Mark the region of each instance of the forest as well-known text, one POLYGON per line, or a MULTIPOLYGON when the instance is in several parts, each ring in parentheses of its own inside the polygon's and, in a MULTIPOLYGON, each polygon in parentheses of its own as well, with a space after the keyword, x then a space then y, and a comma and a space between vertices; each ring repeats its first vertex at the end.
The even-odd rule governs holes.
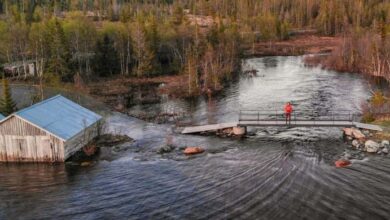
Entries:
POLYGON ((320 63, 325 67, 341 71, 354 71, 382 77, 390 81, 390 0, 205 0, 41 0, 2 0, 0 4, 0 63, 6 76, 21 79, 33 78, 48 85, 80 81, 89 82, 103 80, 108 77, 123 77, 146 78, 171 75, 183 75, 186 80, 182 83, 188 96, 199 94, 208 89, 215 91, 222 89, 225 82, 231 79, 233 74, 240 70, 244 47, 261 42, 284 41, 290 38, 294 30, 315 29, 318 35, 343 37, 342 44, 320 63), (11 73, 4 70, 11 65, 21 65, 25 70, 11 73), (34 76, 27 75, 27 63, 33 63, 36 70, 34 76))

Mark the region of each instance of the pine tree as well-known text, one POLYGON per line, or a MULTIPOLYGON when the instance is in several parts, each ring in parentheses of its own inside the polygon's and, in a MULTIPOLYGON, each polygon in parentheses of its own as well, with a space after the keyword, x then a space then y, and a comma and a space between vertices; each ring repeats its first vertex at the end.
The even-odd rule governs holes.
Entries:
POLYGON ((15 102, 13 101, 11 91, 8 82, 8 80, 3 76, 2 83, 2 87, 3 91, 2 93, 3 97, 0 100, 0 109, 1 113, 7 116, 11 114, 17 110, 15 102))
POLYGON ((132 33, 132 38, 133 42, 135 59, 136 63, 135 72, 138 77, 141 77, 145 75, 149 75, 151 70, 153 69, 152 63, 154 58, 154 55, 149 46, 142 26, 141 26, 140 22, 137 22, 134 29, 132 33))
POLYGON ((102 42, 100 40, 97 42, 95 59, 96 67, 95 72, 100 76, 109 76, 115 74, 116 74, 120 71, 119 68, 120 67, 118 54, 117 51, 114 46, 114 42, 112 41, 108 35, 105 35, 102 42))
POLYGON ((48 24, 48 30, 49 44, 50 58, 48 62, 48 71, 58 76, 64 76, 69 72, 68 66, 69 56, 68 45, 67 45, 64 31, 60 22, 58 19, 54 18, 55 19, 50 20, 48 24))

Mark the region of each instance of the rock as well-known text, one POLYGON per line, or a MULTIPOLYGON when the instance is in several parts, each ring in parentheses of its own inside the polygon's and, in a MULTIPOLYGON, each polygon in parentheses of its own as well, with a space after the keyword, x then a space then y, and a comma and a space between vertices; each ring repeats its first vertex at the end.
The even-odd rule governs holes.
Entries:
POLYGON ((362 131, 364 135, 369 136, 370 134, 371 133, 367 130, 364 130, 362 131))
POLYGON ((343 130, 345 135, 348 136, 352 136, 352 128, 344 128, 343 130))
POLYGON ((89 156, 87 157, 94 155, 97 151, 97 147, 94 145, 88 145, 90 146, 86 146, 82 148, 82 149, 86 156, 89 156))
POLYGON ((168 153, 172 152, 176 147, 171 145, 167 145, 162 147, 156 152, 160 154, 168 153))
POLYGON ((122 112, 125 108, 125 106, 121 103, 119 103, 113 108, 117 111, 122 112))
POLYGON ((352 146, 356 148, 358 148, 360 144, 358 140, 357 141, 356 139, 352 141, 352 146))
POLYGON ((345 167, 351 164, 351 162, 349 160, 341 159, 335 162, 335 166, 341 168, 341 167, 345 167))
POLYGON ((201 147, 187 147, 184 151, 185 154, 190 155, 203 153, 205 150, 201 147))
POLYGON ((351 154, 347 152, 345 152, 343 156, 343 158, 345 158, 347 160, 352 159, 352 154, 351 154))
POLYGON ((245 127, 233 127, 233 134, 237 136, 245 135, 246 132, 244 131, 246 130, 245 127))
POLYGON ((360 140, 366 138, 366 134, 365 136, 359 129, 353 128, 344 128, 343 130, 345 135, 346 135, 349 140, 351 136, 352 137, 360 140))
POLYGON ((222 132, 225 134, 229 135, 233 134, 233 129, 231 128, 226 128, 225 130, 224 128, 222 132))
POLYGON ((389 153, 389 149, 386 147, 385 146, 382 150, 382 151, 384 154, 388 154, 389 153))
POLYGON ((90 162, 86 161, 88 162, 83 162, 79 165, 85 167, 85 166, 89 166, 93 163, 91 162, 90 162))
POLYGON ((120 135, 108 134, 104 134, 100 136, 99 136, 95 142, 96 146, 99 147, 111 147, 125 143, 134 141, 134 140, 126 135, 120 135))
POLYGON ((379 155, 381 155, 383 153, 382 150, 378 150, 377 153, 379 155))
POLYGON ((246 135, 247 136, 251 137, 252 136, 256 136, 256 133, 254 132, 247 132, 246 135))
POLYGON ((387 140, 383 140, 381 143, 381 147, 389 147, 390 145, 389 141, 387 140))
POLYGON ((377 143, 371 140, 369 140, 365 142, 365 150, 370 153, 376 153, 379 149, 380 145, 377 143))
POLYGON ((361 139, 359 140, 366 138, 366 137, 360 130, 353 128, 352 131, 352 136, 357 139, 361 139))

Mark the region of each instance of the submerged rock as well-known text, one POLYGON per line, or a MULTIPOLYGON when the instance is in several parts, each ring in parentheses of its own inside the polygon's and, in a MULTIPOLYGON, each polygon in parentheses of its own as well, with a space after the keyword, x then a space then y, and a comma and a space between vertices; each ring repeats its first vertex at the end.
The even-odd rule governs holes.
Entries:
POLYGON ((365 150, 370 153, 374 153, 378 152, 378 151, 380 147, 381 146, 377 143, 371 140, 369 140, 365 142, 365 150))
POLYGON ((384 147, 382 150, 382 153, 387 154, 389 153, 389 151, 388 147, 384 147))
POLYGON ((335 166, 340 168, 343 167, 349 166, 351 163, 349 160, 341 159, 335 162, 335 166))
POLYGON ((168 153, 172 152, 176 147, 172 145, 168 145, 164 146, 159 149, 158 149, 157 153, 161 154, 168 153))
POLYGON ((83 167, 92 165, 92 162, 88 161, 83 161, 85 162, 81 162, 80 165, 80 166, 84 166, 83 167))
POLYGON ((205 150, 201 147, 188 147, 184 150, 184 154, 190 155, 203 153, 205 150))
POLYGON ((132 142, 134 140, 126 135, 119 135, 109 134, 105 134, 100 136, 95 140, 96 147, 110 147, 114 146, 128 142, 132 142))

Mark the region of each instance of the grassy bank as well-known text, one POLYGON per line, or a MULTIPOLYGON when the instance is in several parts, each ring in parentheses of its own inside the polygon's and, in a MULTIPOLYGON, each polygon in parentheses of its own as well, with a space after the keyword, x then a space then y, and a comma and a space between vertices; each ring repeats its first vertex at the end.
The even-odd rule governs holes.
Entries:
POLYGON ((375 134, 375 138, 379 140, 390 140, 390 120, 386 120, 388 121, 375 121, 372 123, 381 126, 383 128, 383 132, 379 132, 375 134))

